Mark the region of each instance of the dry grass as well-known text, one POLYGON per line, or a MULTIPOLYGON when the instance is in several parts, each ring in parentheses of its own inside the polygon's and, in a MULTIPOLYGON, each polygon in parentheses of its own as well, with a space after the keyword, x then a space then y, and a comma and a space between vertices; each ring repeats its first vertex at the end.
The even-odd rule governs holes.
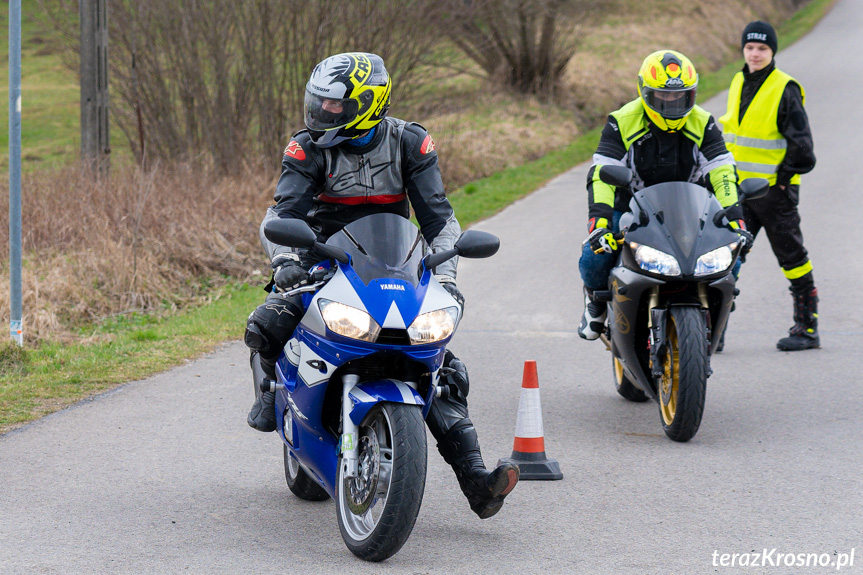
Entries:
MULTIPOLYGON (((111 316, 136 311, 150 312, 169 311, 206 297, 210 287, 228 277, 245 278, 266 265, 258 241, 258 225, 272 197, 275 172, 249 166, 243 179, 216 179, 205 170, 176 165, 170 169, 157 168, 147 174, 132 168, 114 170, 110 177, 94 183, 89 176, 75 169, 26 176, 23 182, 22 222, 24 259, 23 286, 24 327, 28 340, 67 338, 80 335, 79 328, 111 316)), ((6 226, 8 191, 0 190, 0 226, 6 226)), ((9 310, 9 281, 0 284, 0 309, 9 310)), ((8 254, 8 240, 5 236, 0 248, 8 254)), ((2 274, 8 278, 8 262, 2 274)))

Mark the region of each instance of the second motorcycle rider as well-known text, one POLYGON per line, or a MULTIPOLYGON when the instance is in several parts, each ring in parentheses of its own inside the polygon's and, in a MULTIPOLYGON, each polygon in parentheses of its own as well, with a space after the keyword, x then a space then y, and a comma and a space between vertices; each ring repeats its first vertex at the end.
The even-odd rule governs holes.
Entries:
MULTIPOLYGON (((315 66, 306 88, 304 121, 308 129, 295 134, 284 152, 281 175, 275 193, 276 205, 268 209, 264 222, 274 218, 295 218, 307 221, 322 242, 349 223, 371 214, 392 213, 408 218, 412 207, 423 236, 435 252, 452 248, 461 231, 443 187, 433 140, 421 125, 387 117, 392 84, 381 57, 366 53, 348 53, 331 56, 315 66)), ((444 362, 451 373, 440 380, 451 388, 448 397, 434 400, 426 421, 446 462, 451 465, 472 510, 483 520, 496 514, 519 479, 519 470, 515 464, 504 464, 489 472, 483 462, 474 426, 468 416, 468 375, 464 364, 448 350, 444 362)), ((259 358, 267 377, 275 379, 275 362, 302 317, 303 309, 299 295, 287 300, 273 294, 249 316, 244 341, 259 358)), ((275 270, 269 288, 284 290, 309 282, 308 269, 320 259, 302 251, 274 245, 264 238, 262 222, 261 240, 275 270)), ((274 393, 259 394, 247 419, 250 426, 261 431, 275 430, 274 393)), ((436 278, 463 305, 464 299, 455 284, 457 257, 436 267, 436 278)))
POLYGON ((620 216, 627 211, 631 195, 629 191, 605 184, 599 178, 599 168, 604 165, 626 166, 633 172, 632 188, 637 191, 658 183, 677 181, 701 184, 708 188, 726 210, 728 221, 751 244, 752 237, 746 230, 737 195, 737 176, 733 157, 726 148, 721 131, 712 115, 695 104, 698 79, 694 66, 685 55, 670 50, 661 50, 647 56, 638 73, 639 97, 609 115, 587 177, 589 211, 588 234, 579 263, 585 294, 585 310, 578 329, 580 337, 589 340, 598 339, 604 329, 608 303, 593 299, 593 291, 607 289, 608 278, 616 260, 617 246, 613 235, 618 233, 620 216))

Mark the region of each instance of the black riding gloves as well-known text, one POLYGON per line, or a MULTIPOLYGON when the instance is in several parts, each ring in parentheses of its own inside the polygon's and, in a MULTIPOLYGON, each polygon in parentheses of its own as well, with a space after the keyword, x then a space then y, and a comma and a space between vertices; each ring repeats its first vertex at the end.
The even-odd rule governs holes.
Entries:
POLYGON ((274 270, 273 281, 277 291, 286 291, 307 284, 309 280, 309 274, 302 266, 294 254, 286 254, 282 256, 276 256, 273 261, 272 266, 274 270))
POLYGON ((457 287, 454 279, 448 276, 436 276, 440 283, 459 304, 464 309, 465 298, 457 287))

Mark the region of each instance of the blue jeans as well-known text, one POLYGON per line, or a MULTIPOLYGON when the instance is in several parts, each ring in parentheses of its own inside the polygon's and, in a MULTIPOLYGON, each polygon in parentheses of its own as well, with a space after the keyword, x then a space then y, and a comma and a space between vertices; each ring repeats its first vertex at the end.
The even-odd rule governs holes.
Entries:
MULTIPOLYGON (((589 244, 585 244, 579 262, 579 269, 584 285, 590 290, 603 290, 607 289, 608 279, 612 269, 616 263, 619 252, 612 254, 605 252, 598 254, 594 254, 589 244)), ((624 212, 616 210, 613 212, 612 225, 612 233, 619 233, 619 221, 624 212)))

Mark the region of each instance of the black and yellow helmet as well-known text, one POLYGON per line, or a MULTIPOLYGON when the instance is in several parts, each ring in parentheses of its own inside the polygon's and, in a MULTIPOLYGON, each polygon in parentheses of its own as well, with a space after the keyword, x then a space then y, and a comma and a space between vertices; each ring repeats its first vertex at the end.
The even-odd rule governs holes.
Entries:
POLYGON ((362 136, 386 117, 390 104, 391 80, 380 57, 369 53, 343 53, 326 58, 316 66, 306 86, 304 109, 304 120, 314 144, 320 147, 330 147, 345 141, 362 136))
POLYGON ((664 131, 673 132, 681 129, 695 104, 698 76, 692 62, 681 53, 669 50, 661 50, 651 54, 643 61, 638 76, 638 89, 645 110, 651 121, 664 131))

